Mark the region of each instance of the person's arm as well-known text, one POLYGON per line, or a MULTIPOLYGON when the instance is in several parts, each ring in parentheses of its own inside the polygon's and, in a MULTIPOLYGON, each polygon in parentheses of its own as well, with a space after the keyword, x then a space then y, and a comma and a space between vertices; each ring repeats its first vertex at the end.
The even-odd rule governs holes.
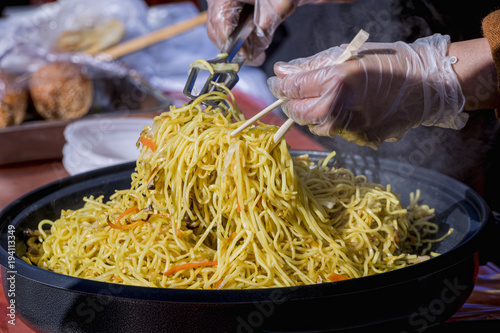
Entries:
POLYGON ((448 52, 448 56, 456 56, 457 62, 452 66, 457 75, 464 95, 466 99, 464 110, 471 111, 476 110, 500 108, 500 94, 497 87, 498 87, 497 71, 493 59, 488 41, 485 37, 477 39, 460 42, 451 43, 448 52))

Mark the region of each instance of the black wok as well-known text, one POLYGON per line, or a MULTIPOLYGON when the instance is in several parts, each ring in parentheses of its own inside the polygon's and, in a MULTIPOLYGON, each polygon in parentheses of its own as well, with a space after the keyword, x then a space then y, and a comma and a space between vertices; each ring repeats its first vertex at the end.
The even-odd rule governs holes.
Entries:
MULTIPOLYGON (((422 331, 446 320, 458 310, 472 292, 478 265, 478 254, 483 244, 488 244, 487 231, 494 223, 487 206, 481 197, 466 185, 436 172, 388 160, 368 159, 347 154, 337 156, 338 163, 360 174, 365 174, 372 181, 384 184, 390 183, 394 191, 401 194, 404 203, 409 204, 409 193, 420 188, 424 202, 437 209, 437 219, 444 234, 452 226, 455 231, 434 249, 440 256, 418 264, 388 273, 344 281, 297 287, 251 290, 176 290, 118 285, 75 278, 44 270, 26 263, 20 257, 27 247, 22 240, 22 231, 27 228, 34 228, 42 218, 56 219, 60 214, 60 209, 81 208, 83 196, 103 194, 108 197, 116 189, 128 188, 135 162, 89 172, 60 180, 32 192, 13 202, 0 213, 1 246, 0 251, 1 277, 5 294, 15 292, 7 298, 15 303, 15 314, 31 327, 40 332, 234 332, 309 332, 366 331, 379 328, 397 332, 422 331), (15 242, 9 244, 9 232, 15 236, 15 242), (9 252, 15 244, 15 253, 9 252)), ((326 155, 320 152, 309 152, 310 157, 318 159, 326 155)), ((296 150, 294 154, 304 153, 296 150)))

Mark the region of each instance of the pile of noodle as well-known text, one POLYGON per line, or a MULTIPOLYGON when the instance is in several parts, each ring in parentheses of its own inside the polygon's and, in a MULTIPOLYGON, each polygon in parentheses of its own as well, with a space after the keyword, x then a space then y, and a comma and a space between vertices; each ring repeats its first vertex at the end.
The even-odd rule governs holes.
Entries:
POLYGON ((397 195, 387 187, 368 182, 364 176, 357 176, 345 168, 330 167, 334 153, 316 165, 309 161, 308 156, 291 157, 285 139, 275 145, 272 139, 278 128, 260 123, 232 137, 230 133, 242 124, 242 117, 236 105, 221 93, 211 93, 179 108, 174 107, 155 118, 152 126, 144 128, 138 142, 141 150, 129 189, 118 190, 108 199, 101 197, 86 197, 81 209, 61 211, 60 219, 40 221, 38 231, 39 256, 24 259, 46 269, 72 276, 101 281, 142 286, 174 288, 229 289, 280 287, 312 284, 366 276, 406 267, 418 255, 430 253, 430 244, 436 241, 437 225, 429 221, 433 213, 432 209, 418 204, 418 191, 408 209, 403 208, 397 195), (223 108, 202 107, 200 103, 205 98, 221 99, 223 108))

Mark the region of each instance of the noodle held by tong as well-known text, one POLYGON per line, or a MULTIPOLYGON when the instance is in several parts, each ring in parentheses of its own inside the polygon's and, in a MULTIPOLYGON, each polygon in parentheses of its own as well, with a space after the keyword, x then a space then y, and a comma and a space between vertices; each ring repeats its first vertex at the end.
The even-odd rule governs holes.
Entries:
MULTIPOLYGON (((429 250, 422 245, 433 235, 435 224, 426 220, 422 227, 414 226, 408 218, 412 213, 402 207, 399 197, 387 187, 372 183, 344 168, 330 166, 336 154, 332 153, 315 165, 307 155, 292 157, 284 139, 274 148, 273 136, 279 128, 260 123, 232 137, 231 133, 243 122, 240 110, 222 93, 209 93, 190 103, 178 108, 173 107, 155 118, 152 126, 144 128, 138 141, 141 150, 129 189, 118 190, 108 199, 101 197, 86 197, 81 209, 62 211, 59 220, 39 222, 39 239, 43 254, 35 262, 40 267, 71 276, 115 283, 165 288, 240 289, 296 286, 349 279, 395 270, 409 265, 407 258, 429 250), (221 101, 221 107, 202 107, 200 102, 205 98, 221 101), (49 225, 50 233, 44 230, 49 225)), ((413 202, 411 207, 421 219, 434 213, 429 207, 413 202)))

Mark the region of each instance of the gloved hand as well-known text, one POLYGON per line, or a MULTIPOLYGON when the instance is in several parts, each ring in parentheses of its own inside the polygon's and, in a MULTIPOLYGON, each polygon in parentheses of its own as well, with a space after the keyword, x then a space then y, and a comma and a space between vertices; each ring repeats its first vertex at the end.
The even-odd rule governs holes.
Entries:
POLYGON ((315 0, 207 0, 208 13, 207 32, 209 37, 217 48, 221 50, 229 36, 234 30, 238 23, 240 12, 245 3, 254 5, 254 19, 255 29, 244 44, 242 48, 242 53, 246 55, 247 60, 246 64, 258 66, 264 62, 265 58, 264 51, 271 43, 275 30, 283 21, 287 17, 295 10, 297 6, 307 3, 315 2, 315 0))
POLYGON ((279 62, 274 65, 275 76, 268 79, 268 86, 276 97, 286 101, 281 106, 286 115, 301 125, 308 125, 312 133, 324 136, 339 135, 347 140, 376 149, 385 141, 398 141, 411 129, 421 125, 457 129, 463 128, 469 116, 462 112, 465 100, 458 78, 452 68, 455 58, 447 56, 447 51, 450 41, 449 36, 435 35, 416 40, 412 45, 401 42, 389 43, 365 43, 356 57, 341 64, 331 64, 341 54, 345 45, 328 49, 308 58, 295 59, 288 63, 279 62))

